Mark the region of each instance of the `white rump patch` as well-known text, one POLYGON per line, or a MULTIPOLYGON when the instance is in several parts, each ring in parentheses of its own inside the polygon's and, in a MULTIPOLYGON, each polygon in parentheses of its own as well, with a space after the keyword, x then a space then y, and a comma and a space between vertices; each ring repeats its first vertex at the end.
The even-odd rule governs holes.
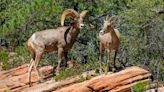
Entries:
POLYGON ((32 41, 34 41, 36 37, 35 36, 35 32, 32 36, 32 41))
POLYGON ((120 31, 119 33, 118 29, 114 29, 115 32, 118 38, 120 39, 120 31))

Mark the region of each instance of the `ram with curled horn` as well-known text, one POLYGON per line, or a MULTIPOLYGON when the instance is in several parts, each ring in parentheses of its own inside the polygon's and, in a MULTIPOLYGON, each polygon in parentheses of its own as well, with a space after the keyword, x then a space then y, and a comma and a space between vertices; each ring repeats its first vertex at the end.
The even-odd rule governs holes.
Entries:
POLYGON ((75 42, 77 37, 80 32, 80 29, 84 27, 83 21, 85 16, 86 16, 88 11, 86 10, 82 11, 79 15, 75 10, 71 9, 68 9, 64 11, 61 17, 61 24, 62 26, 55 29, 49 29, 41 31, 38 31, 34 33, 33 34, 29 39, 27 43, 28 48, 31 54, 32 58, 29 65, 28 75, 29 81, 30 86, 31 84, 31 73, 33 66, 36 71, 39 79, 42 79, 37 67, 44 52, 47 52, 58 51, 58 64, 56 68, 56 73, 58 73, 60 69, 60 66, 63 54, 64 54, 65 60, 65 66, 67 63, 68 59, 67 55, 69 51, 72 47, 74 43, 75 42), (70 25, 72 26, 64 26, 64 21, 66 17, 69 17, 73 18, 73 23, 70 25))
POLYGON ((103 28, 102 29, 99 34, 100 45, 99 49, 100 51, 100 55, 99 57, 100 67, 102 63, 102 50, 105 49, 106 53, 106 60, 107 68, 106 72, 108 71, 109 67, 109 55, 111 51, 111 50, 115 50, 114 61, 114 68, 116 68, 115 62, 116 60, 116 58, 118 51, 120 43, 120 34, 118 30, 114 28, 112 24, 115 22, 113 21, 117 18, 114 16, 113 16, 109 18, 108 17, 107 15, 106 20, 104 20, 103 28))

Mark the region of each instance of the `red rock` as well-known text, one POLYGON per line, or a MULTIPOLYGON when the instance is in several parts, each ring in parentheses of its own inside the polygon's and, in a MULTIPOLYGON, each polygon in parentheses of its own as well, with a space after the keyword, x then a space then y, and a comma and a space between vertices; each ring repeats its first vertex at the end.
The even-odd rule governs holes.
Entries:
POLYGON ((12 76, 16 76, 21 75, 27 73, 28 67, 23 67, 25 68, 20 68, 20 69, 10 73, 12 76))
POLYGON ((0 84, 0 92, 4 92, 4 91, 9 89, 6 85, 0 84))
POLYGON ((0 72, 0 80, 2 80, 6 78, 11 78, 9 77, 17 76, 21 74, 26 73, 27 67, 28 69, 28 64, 25 64, 20 66, 16 68, 14 68, 9 70, 3 71, 0 72))
MULTIPOLYGON (((28 78, 28 71, 27 73, 28 68, 28 64, 25 64, 16 68, 11 69, 6 71, 2 71, 0 74, 0 88, 1 86, 0 90, 4 89, 3 90, 11 89, 17 91, 15 92, 19 92, 21 89, 29 87, 28 82, 29 81, 28 78)), ((51 66, 47 66, 39 68, 39 71, 45 73, 44 75, 43 73, 43 79, 44 77, 44 76, 48 76, 52 68, 51 66)), ((37 80, 38 82, 38 77, 36 73, 36 71, 32 70, 32 75, 31 79, 32 83, 36 85, 37 80)))
MULTIPOLYGON (((103 75, 93 78, 90 80, 80 83, 69 86, 56 91, 54 92, 90 92, 90 90, 94 91, 98 91, 102 92, 106 91, 110 91, 114 89, 116 89, 120 87, 125 86, 129 84, 133 83, 137 81, 145 79, 150 77, 152 75, 149 72, 141 68, 137 67, 131 67, 129 68, 128 68, 119 72, 110 74, 103 75)), ((122 90, 124 90, 123 88, 122 90)))
MULTIPOLYGON (((133 84, 134 83, 138 81, 147 79, 147 78, 152 75, 147 71, 143 69, 138 67, 134 67, 126 68, 126 69, 119 72, 110 74, 102 75, 95 77, 89 80, 85 81, 81 83, 75 83, 74 81, 78 81, 73 79, 71 80, 56 82, 55 81, 48 83, 50 82, 41 83, 43 84, 38 85, 37 80, 38 82, 38 77, 35 70, 32 70, 32 75, 31 80, 33 84, 33 87, 27 88, 29 87, 28 82, 28 71, 27 73, 28 68, 27 64, 21 66, 10 70, 0 72, 0 92, 9 89, 11 89, 11 91, 18 92, 23 91, 21 90, 25 89, 29 91, 32 90, 30 91, 36 90, 37 92, 38 88, 43 91, 49 90, 47 91, 52 91, 56 90, 56 91, 54 92, 90 92, 91 90, 98 91, 105 91, 105 90, 109 91, 128 92, 128 91, 130 92, 130 89, 129 89, 133 84), (72 84, 72 85, 69 86, 61 88, 63 86, 70 85, 68 84, 72 84)), ((45 78, 45 76, 50 76, 51 74, 50 75, 52 68, 51 66, 46 66, 39 68, 39 71, 43 74, 42 78, 45 78)))

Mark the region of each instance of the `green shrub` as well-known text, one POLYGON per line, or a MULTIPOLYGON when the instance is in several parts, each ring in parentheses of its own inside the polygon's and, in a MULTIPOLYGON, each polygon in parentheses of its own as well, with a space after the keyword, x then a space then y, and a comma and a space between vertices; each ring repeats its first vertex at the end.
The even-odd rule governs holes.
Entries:
POLYGON ((0 62, 2 66, 3 69, 8 69, 10 65, 10 63, 9 65, 7 61, 9 60, 9 54, 8 56, 9 53, 7 51, 3 50, 1 51, 0 52, 0 62))
POLYGON ((148 85, 148 82, 140 82, 136 84, 132 87, 133 92, 144 92, 142 91, 146 90, 146 86, 148 85))
POLYGON ((17 55, 19 55, 26 59, 29 59, 29 55, 30 57, 28 50, 27 51, 27 46, 23 45, 24 46, 20 46, 16 47, 15 52, 19 54, 17 55))
POLYGON ((3 50, 1 51, 0 52, 0 60, 1 62, 5 62, 9 60, 8 52, 3 50))
POLYGON ((57 76, 55 76, 55 80, 57 81, 65 79, 72 76, 79 75, 80 73, 80 69, 70 68, 66 68, 68 69, 61 70, 57 76))
POLYGON ((13 92, 9 89, 8 89, 3 92, 13 92))

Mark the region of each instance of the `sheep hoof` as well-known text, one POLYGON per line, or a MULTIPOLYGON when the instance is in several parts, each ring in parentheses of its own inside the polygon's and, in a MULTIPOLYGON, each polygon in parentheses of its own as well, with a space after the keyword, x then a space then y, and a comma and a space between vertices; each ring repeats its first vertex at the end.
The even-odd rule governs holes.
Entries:
POLYGON ((108 73, 108 71, 106 71, 105 74, 106 76, 108 73))
POLYGON ((30 83, 29 81, 29 87, 33 86, 32 85, 31 81, 30 83))
POLYGON ((59 72, 54 74, 57 75, 55 76, 59 75, 59 72))
POLYGON ((59 75, 59 71, 57 71, 56 70, 55 75, 59 75))
POLYGON ((112 72, 116 72, 116 68, 112 68, 112 72))
POLYGON ((42 83, 46 80, 40 79, 38 79, 40 80, 37 82, 42 83))

